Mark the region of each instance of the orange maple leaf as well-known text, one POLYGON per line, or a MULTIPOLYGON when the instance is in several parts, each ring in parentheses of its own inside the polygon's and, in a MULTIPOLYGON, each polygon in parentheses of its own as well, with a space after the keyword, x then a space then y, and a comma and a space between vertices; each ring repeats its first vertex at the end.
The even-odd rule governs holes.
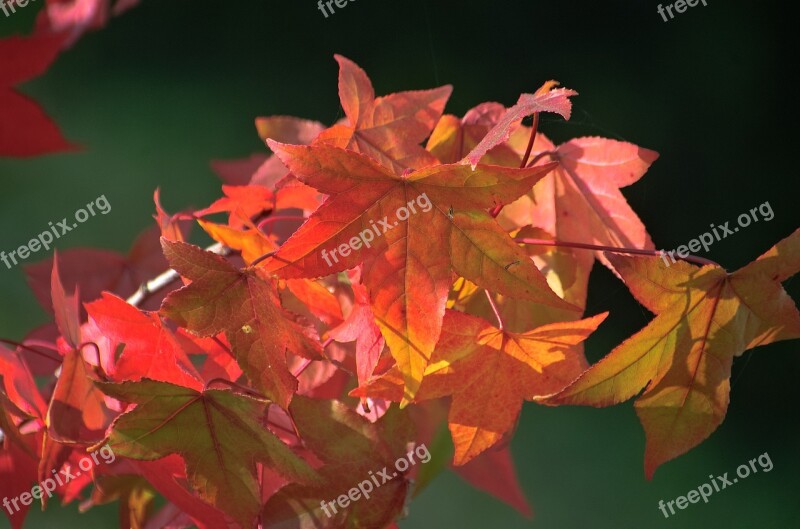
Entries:
POLYGON ((731 365, 734 358, 757 346, 800 337, 800 313, 780 283, 800 271, 800 228, 750 264, 731 274, 713 265, 699 267, 682 261, 667 267, 661 258, 606 255, 636 298, 656 316, 647 326, 620 345, 561 392, 543 400, 549 403, 609 406, 631 398, 646 386, 644 393, 637 399, 635 406, 646 433, 645 471, 649 479, 661 464, 683 454, 707 438, 723 421, 729 401, 731 365))
MULTIPOLYGON (((463 465, 497 443, 513 429, 524 400, 559 391, 577 377, 588 366, 579 346, 606 318, 606 313, 579 321, 548 324, 524 333, 513 333, 496 328, 481 318, 454 311, 447 311, 440 339, 415 400, 421 401, 453 395, 448 421, 455 448, 454 465, 463 465)), ((398 401, 402 395, 402 376, 396 367, 386 374, 353 391, 352 395, 398 401)))
MULTIPOLYGON (((498 217, 499 224, 508 229, 519 228, 530 225, 544 229, 559 240, 626 248, 653 249, 653 244, 644 225, 619 190, 638 181, 658 157, 658 153, 629 143, 596 137, 576 138, 555 147, 544 135, 538 134, 532 151, 537 154, 552 153, 552 158, 560 164, 528 194, 504 208, 498 217)), ((527 142, 527 133, 522 128, 516 138, 517 142, 527 142)), ((601 251, 595 254, 607 265, 601 251)))
POLYGON ((326 130, 317 137, 314 144, 326 144, 349 149, 368 155, 397 174, 409 169, 417 169, 438 163, 436 158, 419 145, 429 134, 438 121, 452 90, 451 85, 429 90, 400 92, 377 98, 367 74, 357 65, 345 57, 336 54, 336 59, 340 66, 339 81, 339 92, 341 103, 349 123, 340 123, 326 130))
POLYGON ((522 169, 483 165, 474 170, 463 164, 438 165, 400 176, 364 155, 329 146, 291 146, 270 141, 270 147, 301 181, 331 196, 266 264, 267 270, 286 278, 323 276, 352 268, 364 262, 364 283, 369 291, 373 312, 393 355, 405 376, 407 400, 413 399, 439 335, 447 297, 454 271, 478 285, 501 294, 567 309, 576 309, 556 295, 533 263, 485 210, 500 203, 507 203, 524 193, 549 170, 550 166, 522 169))
POLYGON ((224 331, 240 365, 255 387, 284 408, 288 405, 297 388, 297 380, 289 371, 287 363, 287 351, 307 358, 318 358, 321 350, 320 344, 309 335, 311 331, 294 322, 281 305, 276 286, 271 282, 259 276, 255 269, 239 270, 220 256, 185 243, 162 239, 164 252, 172 267, 184 277, 191 280, 191 284, 171 293, 164 301, 161 312, 195 334, 201 336, 214 336, 224 331))

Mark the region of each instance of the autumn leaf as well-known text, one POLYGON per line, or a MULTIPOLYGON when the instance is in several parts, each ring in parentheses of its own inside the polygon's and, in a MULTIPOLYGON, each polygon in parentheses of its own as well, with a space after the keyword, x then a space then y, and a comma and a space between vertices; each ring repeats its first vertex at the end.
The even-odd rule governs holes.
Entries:
POLYGON ((57 254, 54 254, 51 276, 51 293, 52 305, 56 326, 68 345, 74 349, 78 348, 81 343, 80 318, 79 305, 79 295, 77 289, 72 295, 68 295, 60 279, 57 254))
POLYGON ((329 335, 335 340, 342 342, 356 341, 356 354, 357 376, 359 384, 366 382, 373 374, 385 345, 385 341, 375 320, 370 305, 366 287, 360 284, 352 284, 354 297, 352 309, 347 318, 341 325, 332 329, 329 335))
POLYGON ((258 271, 250 269, 239 270, 220 256, 185 243, 162 240, 164 252, 172 267, 193 283, 172 293, 165 299, 161 313, 199 336, 211 336, 225 332, 242 369, 257 389, 283 407, 287 407, 297 388, 297 381, 288 370, 286 351, 309 358, 318 358, 321 351, 319 342, 306 335, 303 327, 291 320, 281 306, 275 285, 259 276, 258 271))
MULTIPOLYGON (((559 166, 536 185, 530 193, 503 209, 497 219, 504 228, 511 229, 531 225, 541 228, 554 235, 557 240, 626 248, 653 249, 653 244, 643 224, 620 191, 621 187, 629 186, 639 180, 658 157, 658 153, 630 143, 596 137, 576 138, 556 147, 544 135, 538 134, 533 150, 536 155, 549 151, 559 166)), ((607 265, 602 252, 596 252, 597 257, 607 265)))
POLYGON ((662 258, 607 256, 637 300, 657 315, 650 323, 594 365, 563 391, 546 399, 547 403, 609 406, 631 398, 646 388, 634 405, 646 434, 645 472, 650 479, 658 466, 690 450, 709 436, 723 421, 729 402, 731 366, 733 358, 757 346, 800 337, 800 313, 780 283, 800 271, 800 230, 797 230, 752 263, 731 274, 713 265, 699 267, 680 260, 668 267, 662 258))
POLYGON ((578 94, 574 90, 562 88, 551 89, 558 84, 553 81, 549 81, 533 94, 522 94, 515 105, 509 108, 497 121, 493 128, 487 132, 484 138, 469 153, 464 159, 462 163, 468 163, 474 168, 488 151, 507 141, 522 119, 527 116, 542 112, 548 112, 560 114, 564 119, 569 120, 571 116, 572 103, 569 98, 578 94))
MULTIPOLYGON (((588 289, 589 276, 594 260, 590 252, 561 247, 538 245, 527 245, 525 250, 546 279, 551 289, 563 299, 577 307, 585 308, 588 289)), ((581 316, 575 311, 541 305, 522 299, 496 295, 492 295, 506 329, 515 332, 521 332, 550 323, 561 321, 573 321, 581 316)), ((454 285, 454 290, 447 308, 452 308, 491 320, 494 314, 483 289, 472 283, 460 278, 454 285)), ((513 234, 516 239, 525 238, 552 240, 552 235, 538 228, 526 227, 513 234)))
POLYGON ((394 472, 396 459, 405 457, 408 450, 407 442, 412 439, 411 425, 406 416, 395 408, 374 425, 338 401, 313 400, 298 395, 293 401, 290 410, 304 442, 325 464, 317 470, 323 476, 323 482, 313 486, 291 484, 281 490, 266 503, 262 517, 265 528, 300 529, 335 529, 367 527, 384 528, 401 512, 406 498, 408 482, 404 473, 394 472), (372 484, 376 482, 381 486, 363 486, 368 495, 347 504, 322 507, 322 502, 334 501, 365 482, 372 484), (380 472, 386 470, 388 481, 380 472))
POLYGON ((216 508, 191 491, 187 489, 186 465, 179 455, 175 454, 153 461, 138 461, 128 460, 138 474, 142 475, 164 498, 176 506, 183 513, 190 518, 199 529, 241 529, 238 524, 225 514, 224 507, 216 508))
POLYGON ((533 517, 533 511, 529 504, 521 487, 515 469, 510 447, 504 445, 503 448, 487 450, 465 465, 456 467, 452 469, 458 475, 476 488, 486 492, 512 506, 529 519, 533 517))
POLYGON ((255 462, 262 462, 290 480, 308 484, 318 480, 317 473, 262 425, 270 401, 237 394, 227 390, 206 389, 201 392, 172 384, 144 379, 140 382, 127 382, 119 384, 96 383, 104 393, 120 400, 137 404, 136 408, 121 415, 115 420, 106 440, 97 444, 96 448, 106 443, 117 456, 140 460, 152 461, 173 454, 180 454, 185 461, 188 483, 207 501, 228 513, 244 527, 252 527, 261 507, 255 462))
POLYGON ((200 217, 216 213, 225 212, 229 213, 229 224, 231 228, 241 229, 254 217, 264 211, 268 211, 274 208, 275 202, 274 193, 264 187, 255 185, 241 186, 222 185, 222 189, 225 197, 219 199, 208 207, 195 212, 196 216, 200 217))
POLYGON ((249 222, 245 224, 244 229, 236 229, 223 225, 201 220, 197 220, 201 227, 215 240, 234 250, 241 252, 242 258, 247 265, 249 265, 258 258, 270 252, 274 251, 278 248, 277 244, 249 222))
POLYGON ((345 57, 335 55, 340 67, 339 78, 339 94, 342 106, 349 123, 335 125, 325 131, 315 140, 315 144, 323 143, 343 148, 351 149, 369 156, 398 175, 408 169, 420 169, 437 163, 436 158, 419 145, 428 136, 440 117, 452 89, 450 85, 431 90, 400 92, 377 98, 370 80, 360 67, 345 57))
MULTIPOLYGON (((15 499, 25 492, 29 492, 31 484, 37 482, 37 460, 34 455, 36 452, 34 435, 26 435, 25 439, 26 445, 23 449, 14 442, 0 442, 0 497, 11 499, 15 499)), ((22 529, 27 515, 32 506, 17 502, 18 510, 13 511, 9 508, 3 508, 2 512, 8 518, 11 529, 22 529)), ((0 413, 3 413, 2 407, 0 413)))
POLYGON ((419 496, 439 474, 447 468, 473 487, 486 493, 506 503, 528 518, 533 517, 533 512, 519 481, 509 443, 502 443, 491 449, 485 451, 465 465, 455 466, 451 465, 454 449, 449 430, 446 426, 447 409, 450 405, 445 399, 424 401, 415 411, 415 424, 418 434, 425 436, 425 443, 431 455, 430 461, 418 469, 419 473, 415 476, 414 497, 419 496))
MULTIPOLYGON (((79 350, 70 350, 65 353, 59 376, 53 390, 47 411, 43 435, 41 457, 39 463, 39 482, 49 477, 52 470, 61 468, 75 458, 76 446, 84 447, 96 442, 103 437, 106 429, 115 415, 106 402, 104 396, 93 383, 90 367, 79 350)), ((88 474, 84 474, 83 478, 66 484, 64 489, 70 489, 77 492, 87 484, 88 474)), ((42 496, 42 506, 46 505, 49 498, 42 496)))
POLYGON ((235 358, 231 353, 229 344, 224 336, 206 337, 197 337, 179 327, 176 335, 184 350, 191 355, 197 355, 206 357, 200 371, 202 380, 211 380, 217 378, 229 380, 238 380, 243 373, 235 358))
POLYGON ((285 166, 276 158, 265 153, 255 153, 246 158, 225 160, 211 160, 210 165, 212 169, 226 185, 240 186, 255 185, 264 185, 254 179, 257 172, 262 171, 266 172, 266 177, 270 185, 268 187, 285 174, 285 166), (269 166, 264 165, 270 160, 274 162, 269 166))
POLYGON ((162 206, 160 196, 160 189, 156 188, 153 195, 153 199, 156 211, 153 216, 156 221, 160 235, 156 235, 155 240, 159 255, 163 258, 160 246, 160 237, 166 238, 170 240, 183 241, 187 239, 192 226, 190 223, 191 212, 186 212, 173 214, 169 214, 162 206))
MULTIPOLYGON (((255 154, 246 159, 236 160, 216 160, 211 163, 213 169, 228 185, 255 185, 264 187, 275 192, 275 209, 299 208, 306 210, 312 210, 319 206, 320 196, 316 191, 296 181, 284 164, 275 155, 255 154)), ((255 124, 260 138, 265 142, 270 139, 284 143, 297 144, 309 144, 326 128, 321 123, 288 116, 256 117, 255 124)))
MULTIPOLYGON (((58 269, 58 259, 54 257, 52 276, 52 298, 56 323, 67 345, 58 379, 55 384, 46 417, 48 439, 61 443, 69 444, 80 443, 87 444, 92 443, 102 436, 102 432, 111 420, 112 415, 105 402, 103 396, 94 386, 90 377, 90 368, 84 358, 80 348, 82 344, 77 295, 67 295, 60 280, 58 269)), ((97 348, 95 354, 100 354, 97 348)))
POLYGON ((35 383, 34 378, 27 364, 19 353, 0 345, 0 398, 4 397, 8 399, 13 406, 26 416, 42 419, 46 408, 45 402, 35 383))
POLYGON ((322 124, 316 121, 309 120, 288 116, 270 116, 256 118, 255 124, 259 137, 265 142, 270 139, 284 143, 303 144, 309 144, 326 128, 322 124))
POLYGON ((0 118, 0 156, 27 157, 56 152, 75 150, 76 147, 64 139, 57 126, 34 101, 15 90, 15 86, 43 74, 57 57, 64 43, 64 35, 36 35, 29 37, 20 37, 16 36, 0 39, 0 118))
POLYGON ((93 443, 102 437, 104 430, 113 416, 107 406, 101 393, 95 388, 90 377, 90 370, 80 351, 71 351, 65 355, 60 375, 56 384, 47 414, 48 435, 54 440, 61 443, 93 443))
POLYGON ((146 314, 119 298, 109 293, 104 293, 101 299, 86 305, 89 316, 103 336, 111 341, 111 347, 125 346, 110 375, 116 381, 133 381, 145 378, 172 383, 200 390, 202 386, 200 377, 175 336, 162 322, 158 315, 153 313, 146 314))
MULTIPOLYGON (((505 107, 498 103, 484 103, 468 111, 462 119, 449 115, 444 115, 437 124, 428 141, 426 148, 442 163, 455 163, 462 159, 484 139, 489 132, 500 120, 506 112, 505 107)), ((486 164, 518 167, 522 158, 515 152, 513 148, 505 143, 500 143, 485 155, 481 160, 486 164)))
MULTIPOLYGON (((227 160, 215 160, 211 162, 212 168, 227 184, 240 186, 253 185, 258 185, 273 189, 276 183, 288 174, 288 170, 276 157, 263 153, 256 153, 245 159, 227 160)), ((284 143, 301 144, 310 144, 326 127, 318 122, 287 116, 256 117, 255 124, 259 136, 265 143, 269 138, 284 143)))
POLYGON ((521 169, 479 165, 476 171, 462 164, 440 165, 399 177, 364 155, 328 146, 291 146, 270 142, 270 146, 300 180, 331 196, 282 247, 265 267, 283 277, 318 277, 352 268, 364 262, 364 283, 367 287, 376 319, 393 355, 405 376, 407 401, 412 398, 418 387, 439 334, 453 271, 475 283, 494 292, 566 309, 574 308, 554 294, 537 268, 485 210, 498 204, 510 202, 526 191, 549 170, 549 166, 521 169))
MULTIPOLYGON (((585 340, 606 317, 607 313, 574 322, 554 323, 523 333, 512 333, 496 328, 481 318, 449 310, 445 317, 441 336, 416 398, 420 401, 453 395, 448 420, 455 449, 453 465, 464 465, 499 442, 514 427, 524 400, 553 393, 566 386, 586 368, 586 360, 576 346, 585 340)), ((402 378, 396 368, 352 392, 353 396, 380 398, 396 401, 402 398, 402 378)))
POLYGON ((327 286, 322 281, 303 279, 281 281, 281 299, 286 306, 290 303, 297 308, 296 312, 293 308, 287 310, 301 314, 306 313, 328 326, 334 327, 343 321, 343 317, 340 303, 336 296, 329 291, 327 286))

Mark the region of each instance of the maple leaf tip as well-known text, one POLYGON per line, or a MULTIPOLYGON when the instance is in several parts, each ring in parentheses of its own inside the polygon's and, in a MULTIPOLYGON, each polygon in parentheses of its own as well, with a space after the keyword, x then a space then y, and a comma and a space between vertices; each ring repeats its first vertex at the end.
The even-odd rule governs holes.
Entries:
POLYGON ((644 471, 645 477, 647 481, 652 481, 655 473, 659 465, 651 463, 652 462, 645 462, 644 471))

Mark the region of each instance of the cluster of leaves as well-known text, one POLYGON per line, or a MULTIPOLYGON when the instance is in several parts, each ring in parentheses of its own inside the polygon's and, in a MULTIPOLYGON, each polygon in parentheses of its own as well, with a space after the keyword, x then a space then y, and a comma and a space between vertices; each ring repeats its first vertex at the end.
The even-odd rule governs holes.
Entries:
MULTIPOLYGON (((343 120, 331 126, 291 117, 258 118, 257 131, 272 154, 212 164, 226 183, 223 197, 202 210, 169 215, 155 196, 158 226, 141 236, 128 256, 93 250, 73 250, 25 270, 38 299, 54 314, 55 323, 34 331, 23 343, 0 349, 0 428, 5 436, 0 457, 0 495, 11 497, 107 444, 118 458, 56 489, 62 502, 74 501, 92 481, 94 488, 82 508, 119 499, 122 528, 393 527, 411 499, 447 464, 471 483, 529 514, 530 509, 517 484, 508 448, 523 402, 608 406, 637 396, 636 408, 647 435, 645 470, 649 478, 659 465, 693 448, 716 430, 727 410, 732 359, 755 346, 800 337, 800 314, 780 283, 800 270, 800 229, 740 270, 730 274, 716 264, 665 263, 619 189, 638 181, 658 155, 632 144, 596 137, 578 138, 556 146, 537 130, 541 111, 570 117, 573 92, 549 82, 508 109, 497 103, 482 103, 461 118, 443 113, 451 87, 376 96, 366 73, 350 60, 337 56, 343 120), (655 318, 593 366, 587 365, 582 344, 608 314, 584 316, 589 275, 595 259, 611 269, 655 318), (433 450, 433 462, 404 472, 373 495, 328 517, 320 503, 337 497, 422 442, 433 450), (216 243, 206 250, 187 242, 188 229, 195 220, 216 243), (400 215, 403 206, 424 196, 431 207, 400 215), (365 230, 375 233, 369 245, 355 242, 365 230), (152 500, 158 493, 167 501, 156 513, 152 500), (333 261, 323 255, 350 246, 333 261)), ((10 516, 14 528, 22 526, 23 512, 10 516)))

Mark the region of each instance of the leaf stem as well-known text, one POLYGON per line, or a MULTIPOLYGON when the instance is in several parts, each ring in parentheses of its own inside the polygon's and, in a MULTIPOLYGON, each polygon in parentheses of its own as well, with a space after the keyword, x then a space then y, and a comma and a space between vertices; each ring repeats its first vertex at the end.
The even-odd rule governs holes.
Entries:
POLYGON ((232 358, 236 358, 235 354, 233 352, 217 335, 211 337, 214 342, 221 348, 229 354, 232 358))
POLYGON ((233 389, 243 392, 245 395, 257 398, 263 400, 272 400, 253 389, 223 378, 215 378, 207 381, 204 387, 204 391, 210 389, 213 384, 217 383, 225 385, 233 389))
POLYGON ((290 435, 297 437, 298 443, 302 442, 301 441, 295 428, 291 430, 282 425, 277 423, 274 421, 269 421, 268 419, 267 424, 269 426, 278 429, 290 435))
POLYGON ((257 226, 260 231, 264 226, 275 222, 282 221, 289 221, 306 220, 306 217, 299 215, 288 215, 282 216, 270 216, 260 222, 257 226))
POLYGON ((95 371, 102 380, 108 381, 109 379, 108 375, 102 363, 102 361, 100 349, 96 342, 89 341, 80 344, 77 349, 80 350, 87 346, 93 346, 96 352, 97 364, 95 371))
POLYGON ((502 331, 504 328, 504 323, 501 317, 498 309, 489 291, 484 289, 484 292, 491 307, 498 322, 498 329, 502 331))
POLYGON ((296 437, 298 441, 298 443, 303 444, 303 440, 293 416, 292 415, 291 411, 287 410, 286 411, 286 415, 287 415, 292 426, 294 432, 293 432, 296 437))
POLYGON ((296 378, 298 378, 310 365, 313 361, 313 360, 306 358, 305 357, 295 373, 291 374, 296 378))
MULTIPOLYGON (((660 257, 663 259, 666 254, 661 250, 655 250, 626 248, 565 241, 524 238, 514 238, 515 242, 532 245, 551 246, 604 251, 615 253, 640 255, 660 257)), ((696 256, 690 255, 682 259, 700 265, 712 265, 724 269, 722 266, 714 261, 696 256)))
POLYGON ((326 347, 335 340, 328 338, 323 342, 322 347, 322 354, 323 358, 339 369, 343 371, 349 375, 355 377, 356 375, 341 362, 337 360, 330 357, 325 351, 326 347))
POLYGON ((528 165, 528 167, 533 167, 540 160, 544 157, 549 155, 554 157, 558 155, 556 151, 545 151, 538 154, 532 159, 528 165))
POLYGON ((62 362, 62 358, 53 356, 47 353, 35 349, 22 343, 11 340, 0 338, 0 342, 20 348, 53 361, 59 364, 63 363, 62 362))
POLYGON ((529 142, 527 146, 526 150, 521 163, 520 168, 525 168, 527 164, 529 158, 534 144, 538 129, 539 123, 539 113, 537 112, 533 114, 533 120, 529 142))
MULTIPOLYGON (((528 160, 532 151, 537 133, 539 124, 539 113, 537 112, 533 114, 533 122, 532 124, 530 138, 520 165, 520 169, 524 169, 528 163, 528 160)), ((498 216, 504 205, 498 204, 489 212, 494 219, 498 216)), ((534 158, 534 162, 541 158, 541 154, 534 158)), ((534 164, 532 161, 531 166, 534 164)))
POLYGON ((254 268, 259 264, 268 258, 276 254, 278 250, 274 250, 274 251, 269 252, 260 256, 254 260, 253 260, 249 266, 249 268, 254 268))

